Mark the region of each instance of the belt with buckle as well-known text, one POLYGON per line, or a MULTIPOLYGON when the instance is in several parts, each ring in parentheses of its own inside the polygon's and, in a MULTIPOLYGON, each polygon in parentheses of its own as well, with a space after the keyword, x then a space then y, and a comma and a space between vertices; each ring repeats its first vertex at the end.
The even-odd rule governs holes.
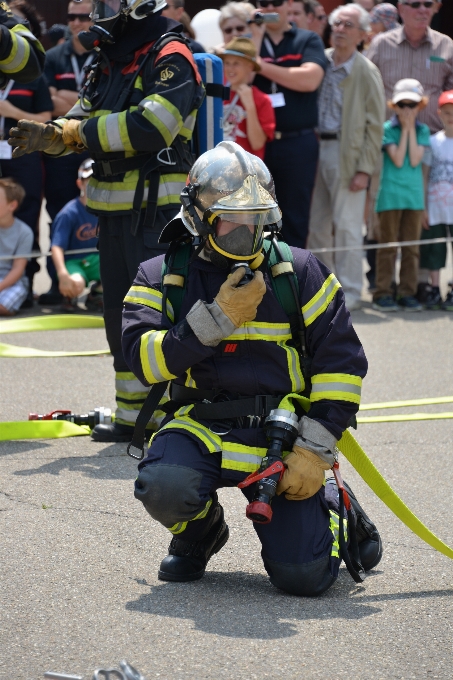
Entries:
POLYGON ((339 133, 319 133, 318 135, 321 140, 325 141, 338 140, 339 138, 339 133))
POLYGON ((305 128, 300 130, 284 132, 280 131, 275 131, 274 136, 274 140, 280 140, 292 138, 296 138, 313 132, 312 128, 305 128))

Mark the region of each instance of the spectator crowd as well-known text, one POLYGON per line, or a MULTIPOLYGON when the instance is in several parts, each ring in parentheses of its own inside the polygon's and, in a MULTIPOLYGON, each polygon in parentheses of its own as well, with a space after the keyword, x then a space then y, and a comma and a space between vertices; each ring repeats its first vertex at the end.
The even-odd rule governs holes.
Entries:
MULTIPOLYGON (((314 250, 318 258, 333 271, 342 285, 350 311, 361 306, 363 270, 363 244, 376 245, 407 241, 411 243, 401 247, 401 265, 396 274, 397 247, 368 249, 368 281, 374 308, 383 312, 434 309, 453 311, 453 291, 441 297, 439 272, 446 264, 447 249, 445 241, 418 246, 412 241, 441 239, 453 233, 453 40, 430 26, 442 3, 438 0, 399 0, 393 3, 364 0, 340 5, 328 15, 318 0, 257 0, 255 6, 247 2, 228 2, 218 13, 223 42, 212 49, 223 60, 225 84, 231 88, 223 110, 224 139, 232 140, 264 160, 272 174, 283 215, 282 238, 290 245, 314 250)), ((92 247, 96 241, 96 220, 85 210, 84 189, 92 170, 87 153, 54 158, 37 153, 12 159, 9 145, 0 140, 0 156, 4 180, 0 181, 0 243, 3 256, 38 250, 40 212, 43 197, 49 214, 52 256, 46 265, 53 285, 39 300, 40 304, 61 304, 64 311, 75 311, 77 297, 88 288, 87 308, 102 309, 98 254, 74 255, 78 249, 92 247)), ((68 3, 68 25, 54 25, 47 33, 54 46, 47 51, 44 76, 20 88, 11 79, 0 93, 0 130, 3 141, 20 118, 44 122, 64 114, 76 103, 86 69, 93 57, 78 40, 78 34, 90 26, 91 0, 68 3)), ((10 315, 33 302, 33 278, 39 266, 25 258, 0 261, 0 315, 10 315)), ((163 14, 182 23, 193 52, 204 51, 192 29, 182 0, 169 0, 163 14)), ((11 0, 9 7, 39 38, 43 22, 32 5, 24 0, 11 0)))

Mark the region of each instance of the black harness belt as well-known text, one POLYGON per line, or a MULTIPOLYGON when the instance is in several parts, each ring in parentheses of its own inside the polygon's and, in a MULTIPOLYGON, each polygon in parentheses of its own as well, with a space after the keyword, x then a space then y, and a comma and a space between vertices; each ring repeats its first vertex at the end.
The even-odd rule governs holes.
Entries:
POLYGON ((132 212, 131 233, 135 236, 140 225, 142 214, 142 205, 145 189, 145 181, 149 179, 149 184, 147 204, 144 220, 144 227, 151 228, 154 224, 157 206, 160 176, 165 168, 170 172, 187 173, 194 162, 194 158, 187 144, 183 142, 179 136, 173 140, 171 147, 167 147, 156 153, 139 154, 128 158, 121 158, 109 160, 99 160, 94 162, 92 168, 95 179, 101 180, 105 178, 111 178, 135 170, 139 170, 139 176, 134 196, 132 212))
POLYGON ((171 401, 166 406, 165 410, 169 412, 181 404, 196 404, 190 413, 191 417, 201 420, 224 420, 252 416, 263 417, 269 415, 270 411, 278 407, 284 395, 278 396, 265 395, 245 396, 236 396, 236 398, 230 398, 224 392, 212 390, 201 390, 172 384, 170 394, 171 401))

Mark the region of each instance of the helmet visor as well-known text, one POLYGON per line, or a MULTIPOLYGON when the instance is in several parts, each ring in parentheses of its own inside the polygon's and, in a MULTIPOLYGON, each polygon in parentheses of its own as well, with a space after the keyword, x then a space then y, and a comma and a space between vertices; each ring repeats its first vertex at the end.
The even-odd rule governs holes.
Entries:
POLYGON ((111 19, 119 15, 121 8, 121 0, 94 0, 93 5, 93 10, 92 17, 94 21, 101 22, 104 20, 111 19))
MULTIPOLYGON (((214 211, 213 215, 223 221, 262 227, 272 224, 277 223, 281 220, 281 213, 279 207, 267 209, 260 211, 254 211, 220 212, 214 211)), ((211 218, 209 218, 208 222, 212 222, 211 218)))

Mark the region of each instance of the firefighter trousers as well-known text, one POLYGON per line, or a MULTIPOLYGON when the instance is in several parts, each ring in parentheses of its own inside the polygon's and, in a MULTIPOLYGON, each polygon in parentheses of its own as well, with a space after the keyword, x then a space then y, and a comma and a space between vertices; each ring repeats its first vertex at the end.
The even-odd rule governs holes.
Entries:
MULTIPOLYGON (((181 539, 192 541, 200 540, 205 535, 213 493, 219 488, 237 486, 238 475, 222 468, 222 453, 209 453, 192 434, 182 431, 167 431, 156 435, 145 459, 140 465, 140 472, 135 484, 135 497, 141 501, 149 514, 181 539)), ((312 498, 300 501, 289 501, 283 496, 275 497, 272 504, 273 516, 269 524, 253 524, 262 547, 261 554, 265 568, 273 585, 292 594, 309 596, 322 595, 337 579, 340 562, 338 540, 338 492, 336 486, 328 483, 312 498)), ((252 486, 242 490, 248 501, 252 500, 254 490, 252 486)), ((242 480, 248 473, 242 473, 242 480)))
POLYGON ((140 228, 135 236, 130 232, 131 214, 107 216, 103 215, 99 216, 99 243, 101 282, 103 286, 104 318, 107 339, 112 356, 116 379, 116 395, 117 407, 115 415, 117 423, 133 425, 149 390, 140 383, 131 372, 124 359, 121 343, 123 301, 137 274, 139 264, 163 253, 167 247, 160 246, 157 241, 160 231, 177 213, 177 208, 158 211, 153 229, 149 231, 140 228))

